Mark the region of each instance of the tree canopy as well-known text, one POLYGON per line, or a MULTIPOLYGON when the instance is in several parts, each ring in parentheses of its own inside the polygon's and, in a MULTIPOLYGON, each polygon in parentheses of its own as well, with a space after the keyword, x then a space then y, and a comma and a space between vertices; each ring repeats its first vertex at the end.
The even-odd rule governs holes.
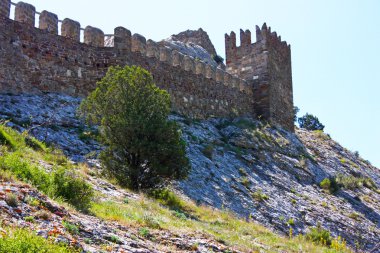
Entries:
POLYGON ((317 117, 311 114, 306 113, 305 115, 299 118, 298 119, 299 126, 308 130, 323 130, 325 126, 321 123, 317 117))
POLYGON ((107 171, 121 183, 134 189, 149 188, 153 187, 167 179, 184 178, 187 174, 190 168, 189 162, 186 156, 185 144, 181 137, 180 129, 175 122, 167 120, 170 112, 170 96, 168 92, 157 87, 154 83, 151 74, 143 68, 132 66, 110 67, 105 77, 97 83, 97 87, 82 103, 79 110, 88 123, 99 125, 101 138, 106 147, 100 156, 101 160, 107 171))

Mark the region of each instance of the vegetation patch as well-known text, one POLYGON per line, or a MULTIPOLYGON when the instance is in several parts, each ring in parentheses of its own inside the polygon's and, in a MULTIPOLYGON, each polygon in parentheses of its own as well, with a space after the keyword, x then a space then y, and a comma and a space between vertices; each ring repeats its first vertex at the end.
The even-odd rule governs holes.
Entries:
POLYGON ((375 190, 377 189, 377 187, 373 180, 371 178, 365 177, 356 177, 351 175, 347 176, 341 174, 337 176, 336 181, 342 188, 353 190, 355 189, 359 189, 363 187, 366 187, 370 189, 375 190))
POLYGON ((68 253, 81 252, 75 249, 68 246, 54 244, 52 241, 36 235, 32 232, 25 229, 5 228, 3 233, 1 233, 0 240, 0 253, 24 252, 33 253, 38 253, 42 252, 49 253, 68 253))
POLYGON ((208 158, 211 160, 213 159, 214 146, 211 144, 206 145, 202 150, 202 153, 208 158))
POLYGON ((255 191, 252 195, 252 196, 256 201, 260 202, 264 201, 269 200, 269 196, 262 192, 261 188, 260 190, 255 191))
POLYGON ((339 190, 339 186, 336 181, 336 179, 332 177, 333 178, 326 178, 321 181, 319 185, 321 188, 328 192, 333 193, 337 192, 339 190))
POLYGON ((319 244, 324 245, 330 246, 332 242, 332 238, 329 231, 324 229, 318 223, 317 227, 310 228, 309 230, 310 230, 306 235, 306 239, 319 244))
POLYGON ((0 124, 0 130, 8 134, 8 144, 0 146, 3 154, 0 158, 0 170, 9 172, 20 180, 30 183, 43 192, 53 198, 58 198, 65 201, 81 210, 86 210, 90 205, 93 195, 93 191, 91 187, 74 169, 63 154, 51 149, 47 149, 45 145, 40 144, 38 149, 28 146, 26 139, 32 140, 24 134, 20 134, 13 130, 0 124), (41 160, 49 164, 53 164, 49 172, 39 164, 41 160))

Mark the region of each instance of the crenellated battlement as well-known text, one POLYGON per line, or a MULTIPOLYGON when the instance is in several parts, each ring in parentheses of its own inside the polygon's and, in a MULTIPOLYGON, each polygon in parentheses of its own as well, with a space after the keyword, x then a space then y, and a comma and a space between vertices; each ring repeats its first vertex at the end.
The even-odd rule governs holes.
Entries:
MULTIPOLYGON (((277 47, 280 55, 291 53, 286 51, 287 45, 266 27, 256 30, 257 43, 251 44, 251 32, 240 30, 240 46, 236 47, 236 33, 226 34, 227 71, 215 67, 195 58, 181 53, 136 33, 132 34, 128 29, 120 26, 114 29, 114 34, 106 34, 98 28, 90 26, 82 28, 79 22, 66 18, 60 21, 57 15, 48 11, 37 12, 34 6, 21 2, 14 4, 7 0, 0 0, 0 37, 4 41, 0 41, 0 70, 0 92, 10 92, 14 93, 25 92, 37 93, 42 92, 56 92, 79 96, 84 96, 95 87, 95 83, 103 76, 109 66, 126 64, 142 66, 151 72, 157 85, 168 90, 172 97, 173 110, 191 117, 201 118, 217 116, 245 116, 260 115, 256 107, 255 83, 243 73, 249 72, 243 68, 233 69, 239 59, 244 62, 247 55, 259 45, 277 47), (114 36, 113 45, 105 47, 105 37, 114 36), (14 21, 9 19, 11 4, 15 5, 15 14, 14 21), (39 28, 34 27, 36 15, 39 15, 39 28), (83 44, 80 40, 83 31, 83 44)), ((263 66, 268 65, 269 59, 258 59, 263 66)))
POLYGON ((264 23, 261 28, 256 25, 256 41, 251 44, 251 32, 248 30, 244 31, 240 29, 240 46, 236 46, 236 35, 233 31, 229 35, 225 33, 225 39, 227 71, 247 81, 253 88, 254 106, 256 116, 269 120, 274 124, 278 124, 290 130, 294 130, 293 121, 293 103, 292 84, 291 61, 291 51, 290 46, 284 41, 264 23))

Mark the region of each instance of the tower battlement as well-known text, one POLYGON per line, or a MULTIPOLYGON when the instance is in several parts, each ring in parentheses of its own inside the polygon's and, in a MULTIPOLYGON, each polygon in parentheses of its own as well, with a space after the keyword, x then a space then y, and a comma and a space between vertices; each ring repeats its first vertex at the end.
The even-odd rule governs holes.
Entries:
POLYGON ((274 124, 280 125, 290 130, 294 131, 293 118, 293 100, 292 83, 291 60, 291 51, 290 46, 284 41, 264 23, 262 28, 256 26, 256 41, 251 44, 251 33, 248 29, 247 31, 240 30, 240 46, 236 46, 236 35, 233 31, 229 35, 225 33, 226 63, 226 70, 230 73, 239 77, 246 81, 253 88, 254 106, 254 110, 256 117, 264 118, 274 124))

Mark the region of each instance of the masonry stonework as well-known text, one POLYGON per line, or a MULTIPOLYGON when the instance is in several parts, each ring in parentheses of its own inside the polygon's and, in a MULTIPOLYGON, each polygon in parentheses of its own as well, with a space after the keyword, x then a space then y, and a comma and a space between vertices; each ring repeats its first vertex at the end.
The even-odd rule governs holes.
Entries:
POLYGON ((35 23, 35 13, 36 11, 34 6, 23 2, 18 2, 15 9, 15 20, 19 22, 23 22, 25 25, 32 26, 34 27, 35 23))
POLYGON ((0 15, 1 19, 3 17, 8 18, 10 15, 10 11, 11 1, 9 0, 1 0, 0 3, 0 15))
POLYGON ((41 12, 39 19, 39 28, 43 30, 45 30, 53 34, 58 34, 58 16, 55 14, 44 10, 44 11, 41 12))
POLYGON ((151 40, 147 40, 141 35, 132 33, 124 27, 116 27, 114 33, 114 47, 104 47, 104 34, 100 29, 89 26, 84 29, 84 43, 80 43, 80 23, 69 19, 64 19, 61 26, 61 36, 58 36, 58 18, 55 14, 45 11, 40 14, 40 29, 34 27, 35 9, 32 5, 20 2, 15 7, 15 20, 9 19, 9 0, 0 0, 0 89, 0 93, 35 93, 54 92, 83 97, 96 88, 96 82, 104 76, 109 66, 138 65, 151 72, 156 83, 159 87, 167 90, 171 94, 172 110, 193 118, 252 116, 262 117, 293 132, 293 126, 286 116, 293 112, 290 58, 290 49, 264 29, 260 29, 260 40, 251 45, 250 31, 242 32, 240 47, 236 47, 236 35, 226 36, 227 72, 157 43, 151 40))
POLYGON ((280 125, 289 130, 294 131, 293 114, 292 74, 291 69, 291 55, 290 46, 274 33, 265 23, 262 28, 256 27, 256 42, 251 45, 251 32, 248 30, 244 31, 240 29, 240 46, 236 47, 236 34, 233 32, 225 36, 226 55, 227 71, 247 81, 253 88, 254 105, 256 117, 263 118, 274 124, 280 125))

